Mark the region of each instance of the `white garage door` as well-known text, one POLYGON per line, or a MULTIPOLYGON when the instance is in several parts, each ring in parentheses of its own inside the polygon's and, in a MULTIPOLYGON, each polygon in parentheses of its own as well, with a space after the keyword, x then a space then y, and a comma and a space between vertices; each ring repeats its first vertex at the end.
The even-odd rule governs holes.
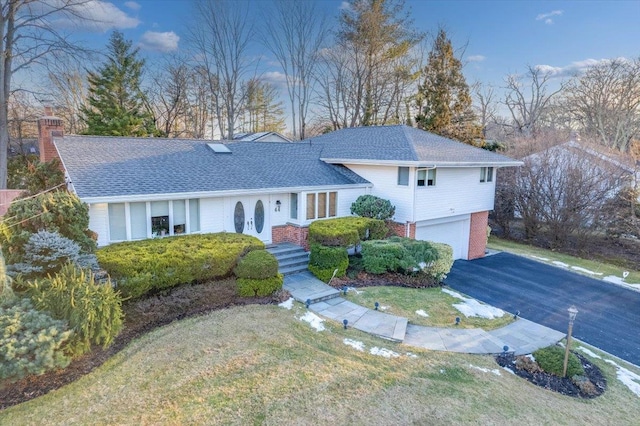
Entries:
POLYGON ((470 223, 468 219, 449 222, 433 224, 425 223, 418 223, 416 229, 416 239, 445 243, 449 245, 453 248, 453 259, 467 259, 468 255, 469 229, 470 223))

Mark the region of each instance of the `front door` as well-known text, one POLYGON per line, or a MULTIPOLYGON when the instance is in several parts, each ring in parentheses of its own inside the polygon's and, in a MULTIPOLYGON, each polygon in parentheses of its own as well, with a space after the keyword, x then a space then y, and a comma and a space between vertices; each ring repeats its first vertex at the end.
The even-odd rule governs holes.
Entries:
POLYGON ((268 201, 261 197, 242 197, 244 198, 235 199, 232 206, 233 212, 233 226, 236 233, 241 233, 254 236, 266 243, 271 243, 271 229, 269 221, 268 208, 268 201))

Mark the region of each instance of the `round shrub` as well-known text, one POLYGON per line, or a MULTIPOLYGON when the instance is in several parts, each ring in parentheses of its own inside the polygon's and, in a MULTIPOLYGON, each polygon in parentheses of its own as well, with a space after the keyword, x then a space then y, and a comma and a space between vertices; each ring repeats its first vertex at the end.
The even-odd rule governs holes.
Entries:
POLYGON ((273 255, 265 250, 255 250, 249 252, 241 258, 234 270, 234 274, 239 278, 254 279, 263 279, 275 277, 278 273, 278 261, 273 255))
POLYGON ((333 275, 335 270, 337 269, 336 277, 341 277, 345 275, 349 264, 348 254, 346 248, 340 247, 329 247, 316 244, 311 246, 309 262, 309 270, 319 279, 325 282, 329 282, 333 275))
POLYGON ((257 297, 268 296, 281 289, 283 284, 283 274, 276 274, 278 275, 263 279, 241 278, 237 278, 236 281, 239 295, 245 297, 257 297))
MULTIPOLYGON (((565 349, 558 346, 551 346, 539 349, 532 354, 540 367, 546 372, 562 377, 564 363, 565 349)), ((567 371, 567 377, 579 376, 584 375, 584 370, 580 361, 574 354, 570 352, 569 357, 567 371)))
POLYGON ((437 250, 437 258, 424 270, 430 277, 439 282, 445 279, 447 275, 450 271, 454 263, 452 247, 443 243, 429 242, 437 250))
POLYGON ((10 304, 0 304, 0 379, 7 379, 16 380, 31 374, 39 375, 53 369, 66 367, 71 362, 64 352, 64 346, 72 335, 72 331, 67 330, 67 325, 65 321, 55 320, 45 313, 35 309, 29 299, 22 299, 10 304))
POLYGON ((23 249, 23 255, 19 262, 9 266, 11 270, 21 274, 28 278, 44 276, 58 272, 65 264, 70 262, 75 263, 79 261, 81 248, 78 244, 56 232, 50 232, 45 230, 41 230, 30 236, 23 249))
POLYGON ((373 195, 362 195, 357 198, 357 200, 352 204, 350 209, 351 213, 363 217, 372 218, 382 220, 387 220, 392 218, 395 213, 395 207, 391 204, 389 200, 386 200, 373 195))

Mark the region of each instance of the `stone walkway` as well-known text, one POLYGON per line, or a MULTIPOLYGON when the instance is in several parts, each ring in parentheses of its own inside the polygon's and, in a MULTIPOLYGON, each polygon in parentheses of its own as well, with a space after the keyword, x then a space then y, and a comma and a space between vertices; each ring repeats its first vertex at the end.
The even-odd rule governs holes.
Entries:
POLYGON ((478 354, 494 354, 503 352, 506 346, 507 350, 518 355, 531 353, 537 349, 551 345, 564 338, 565 334, 521 318, 505 327, 487 332, 481 329, 443 328, 421 326, 409 324, 407 319, 357 305, 340 297, 341 292, 327 285, 307 271, 297 274, 285 276, 284 288, 290 292, 296 301, 309 304, 310 310, 326 318, 342 323, 346 318, 348 326, 380 337, 413 346, 432 350, 478 354))

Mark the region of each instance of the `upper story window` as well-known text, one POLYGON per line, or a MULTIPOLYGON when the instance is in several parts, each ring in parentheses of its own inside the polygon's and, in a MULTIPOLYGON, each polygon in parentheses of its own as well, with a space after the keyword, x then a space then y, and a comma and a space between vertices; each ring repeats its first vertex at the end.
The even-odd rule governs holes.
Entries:
POLYGON ((409 167, 398 167, 398 178, 397 183, 398 185, 407 186, 409 185, 409 167))
POLYGON ((431 186, 435 186, 436 182, 436 169, 419 169, 417 172, 417 187, 431 186))
POLYGON ((488 182, 492 182, 493 180, 493 167, 481 167, 480 172, 480 181, 481 183, 488 182))

